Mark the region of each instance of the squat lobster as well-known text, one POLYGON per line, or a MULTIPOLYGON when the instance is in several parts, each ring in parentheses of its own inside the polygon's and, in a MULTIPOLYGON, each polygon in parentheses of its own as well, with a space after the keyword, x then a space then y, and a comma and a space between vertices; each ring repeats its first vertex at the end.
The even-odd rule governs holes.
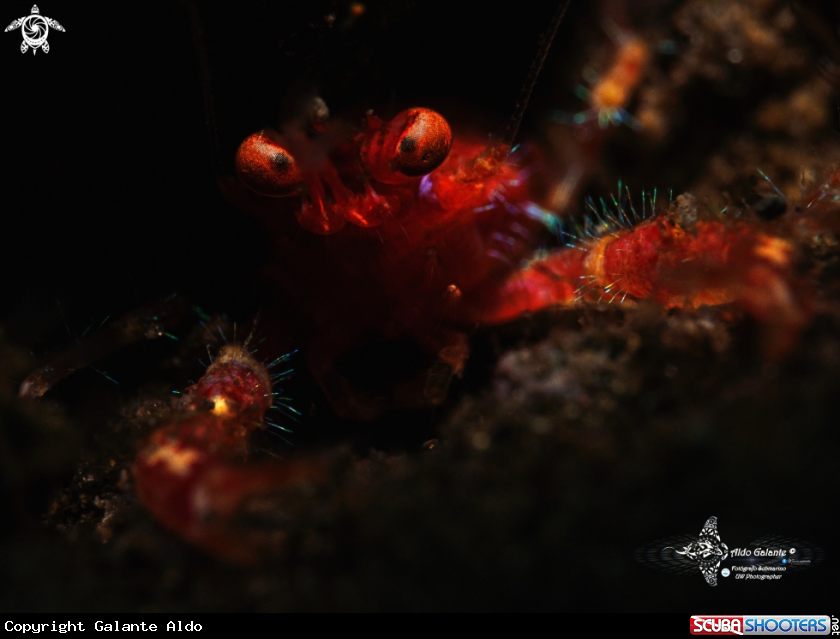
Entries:
MULTIPOLYGON (((301 345, 311 370, 338 415, 367 420, 391 408, 435 405, 444 399, 451 378, 461 372, 468 353, 466 333, 476 325, 506 322, 527 313, 583 299, 630 300, 649 298, 669 308, 732 302, 766 323, 780 342, 779 355, 790 348, 809 311, 807 287, 800 289, 792 274, 796 253, 786 233, 751 222, 735 222, 700 216, 691 206, 638 219, 623 200, 593 226, 567 235, 573 247, 530 258, 557 224, 557 216, 541 208, 530 174, 537 155, 523 148, 512 149, 512 139, 489 144, 477 137, 453 135, 442 115, 415 107, 386 122, 370 114, 361 131, 311 116, 278 132, 266 130, 246 138, 237 155, 237 177, 221 182, 228 199, 264 223, 276 254, 267 269, 286 308, 274 310, 274 327, 301 345), (352 367, 374 347, 381 346, 414 359, 400 370, 388 367, 375 379, 359 382, 352 367)), ((138 497, 163 524, 190 540, 233 559, 255 560, 259 547, 240 535, 233 521, 249 500, 284 485, 322 480, 325 471, 316 461, 291 462, 282 467, 243 468, 244 440, 261 423, 272 392, 266 370, 246 347, 229 346, 189 392, 178 413, 157 429, 139 453, 134 468, 138 497)), ((827 206, 829 185, 812 198, 812 215, 827 206)))

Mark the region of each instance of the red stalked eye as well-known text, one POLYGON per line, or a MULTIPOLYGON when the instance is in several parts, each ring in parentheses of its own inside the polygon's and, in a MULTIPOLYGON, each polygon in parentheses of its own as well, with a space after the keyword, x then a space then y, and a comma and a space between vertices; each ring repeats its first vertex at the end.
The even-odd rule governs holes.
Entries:
POLYGON ((262 195, 277 197, 294 193, 303 179, 293 158, 274 138, 279 137, 274 132, 262 131, 249 136, 240 146, 236 153, 235 166, 238 177, 248 188, 262 195))
POLYGON ((396 127, 402 131, 396 149, 396 154, 391 163, 393 169, 408 176, 415 177, 427 174, 439 166, 447 157, 451 147, 451 130, 446 120, 439 114, 428 109, 414 108, 400 114, 390 123, 389 127, 396 127))
POLYGON ((421 108, 411 108, 400 113, 388 123, 368 132, 361 148, 361 160, 373 178, 386 184, 398 184, 429 173, 442 164, 448 155, 452 141, 451 130, 446 120, 439 114, 429 109, 421 108))

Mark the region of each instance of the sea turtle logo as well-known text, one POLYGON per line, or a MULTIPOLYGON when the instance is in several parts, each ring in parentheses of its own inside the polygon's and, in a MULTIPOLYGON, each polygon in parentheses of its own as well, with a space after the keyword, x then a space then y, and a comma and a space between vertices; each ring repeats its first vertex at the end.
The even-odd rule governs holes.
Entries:
POLYGON ((31 15, 23 17, 13 21, 5 30, 7 32, 21 28, 24 42, 21 45, 21 52, 24 53, 31 47, 34 55, 39 47, 47 54, 49 51, 49 45, 47 39, 50 27, 58 31, 64 32, 65 30, 58 22, 54 20, 41 15, 38 6, 33 4, 31 15))

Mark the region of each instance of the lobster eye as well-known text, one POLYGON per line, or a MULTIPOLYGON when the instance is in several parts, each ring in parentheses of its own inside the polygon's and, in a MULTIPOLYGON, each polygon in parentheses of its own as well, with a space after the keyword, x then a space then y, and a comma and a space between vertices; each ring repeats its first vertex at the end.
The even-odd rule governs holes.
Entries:
POLYGON ((389 126, 398 126, 402 131, 392 164, 392 168, 407 176, 415 177, 427 174, 442 164, 451 149, 451 130, 446 120, 439 114, 428 109, 415 108, 403 112, 394 119, 389 126))
POLYGON ((404 182, 411 178, 428 174, 442 164, 448 155, 452 141, 451 130, 446 120, 439 114, 429 109, 421 108, 411 108, 400 113, 388 123, 376 129, 369 131, 361 149, 361 158, 372 177, 381 182, 391 184, 404 182))
POLYGON ((273 197, 288 195, 295 192, 302 179, 298 168, 293 158, 275 139, 278 135, 269 131, 261 131, 250 136, 241 144, 236 154, 235 167, 238 176, 245 186, 260 194, 273 197))

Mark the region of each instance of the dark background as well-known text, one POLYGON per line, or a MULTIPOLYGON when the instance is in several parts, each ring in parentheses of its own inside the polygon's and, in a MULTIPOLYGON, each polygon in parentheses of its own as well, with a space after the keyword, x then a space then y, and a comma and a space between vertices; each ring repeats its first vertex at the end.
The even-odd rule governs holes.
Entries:
MULTIPOLYGON (((205 3, 79 4, 65 10, 39 5, 42 15, 57 19, 67 32, 50 32, 51 53, 20 54, 20 31, 4 33, 6 87, 3 103, 6 137, 2 192, 5 229, 0 237, 5 283, 0 318, 7 339, 24 348, 39 366, 109 322, 175 294, 190 307, 249 327, 260 309, 273 304, 260 273, 271 249, 260 225, 224 201, 216 184, 217 177, 231 175, 234 151, 245 136, 266 126, 276 126, 302 95, 322 95, 334 116, 357 126, 369 108, 385 118, 416 104, 444 112, 454 128, 490 138, 502 135, 524 84, 542 33, 557 8, 553 3, 534 3, 519 11, 489 11, 479 2, 460 3, 455 11, 448 3, 367 2, 363 16, 352 18, 349 2, 255 2, 227 6, 205 3)), ((179 387, 202 373, 197 363, 184 374, 162 372, 160 362, 173 346, 162 339, 122 349, 92 368, 84 368, 54 389, 49 399, 66 407, 85 425, 105 419, 152 379, 179 387)), ((591 34, 603 38, 597 15, 581 5, 571 7, 521 128, 520 140, 540 140, 555 95, 560 94, 574 110, 580 102, 557 77, 574 72, 588 50, 576 44, 591 34)), ((200 316, 190 310, 166 328, 182 339, 199 324, 200 316)), ((425 417, 410 446, 431 436, 425 417)), ((403 446, 385 426, 387 445, 403 446)), ((314 393, 302 388, 303 404, 314 393)), ((287 339, 284 349, 298 346, 287 339)))
MULTIPOLYGON (((123 313, 169 292, 187 293, 214 309, 247 316, 254 305, 252 270, 265 249, 256 227, 223 203, 214 184, 216 165, 206 124, 201 70, 194 47, 191 7, 181 3, 80 3, 40 7, 43 14, 59 21, 68 31, 50 34, 51 53, 19 54, 20 32, 4 33, 3 150, 3 271, 5 275, 3 316, 24 339, 38 341, 47 336, 60 304, 72 331, 83 331, 88 320, 123 313)), ((442 4, 372 3, 354 25, 342 27, 348 19, 347 2, 267 3, 238 3, 234 9, 198 9, 216 118, 221 167, 229 170, 233 149, 246 134, 276 122, 284 99, 312 89, 321 93, 334 114, 358 117, 369 107, 385 115, 418 103, 445 111, 455 123, 467 121, 478 130, 501 132, 523 83, 541 30, 555 9, 551 3, 517 12, 488 12, 478 3, 460 5, 455 13, 442 4), (336 15, 332 29, 324 16, 336 15)), ((562 56, 562 44, 552 53, 562 56)))
MULTIPOLYGON (((518 3, 498 12, 478 2, 402 2, 368 3, 365 14, 350 24, 348 2, 236 2, 228 10, 162 2, 40 3, 41 13, 62 23, 67 33, 49 33, 50 53, 20 54, 20 32, 0 34, 2 141, 0 264, 3 286, 0 315, 4 338, 43 362, 110 315, 112 319, 174 292, 210 313, 225 313, 241 323, 248 322, 263 300, 258 273, 268 251, 259 227, 224 202, 215 186, 216 173, 229 171, 230 159, 239 139, 276 121, 284 100, 313 89, 325 98, 333 114, 357 117, 370 107, 385 117, 409 106, 429 106, 446 114, 454 126, 497 136, 504 128, 526 76, 540 34, 556 8, 553 3, 518 3), (209 95, 214 105, 215 130, 208 134, 206 103, 209 95), (198 29, 206 61, 201 64, 194 42, 198 29)), ((131 397, 166 346, 144 344, 107 368, 118 387, 91 371, 82 371, 53 392, 52 402, 64 406, 83 432, 101 423, 78 418, 97 413, 103 421, 131 397)), ((575 109, 567 78, 574 77, 587 53, 587 38, 601 37, 597 17, 588 3, 575 2, 560 32, 522 128, 521 138, 541 141, 547 112, 562 98, 575 109)), ((804 485, 764 512, 763 519, 738 522, 740 541, 723 538, 735 546, 777 529, 809 539, 833 551, 837 536, 831 521, 837 503, 813 503, 804 485), (803 492, 807 510, 801 527, 797 503, 788 499, 803 492)), ((602 587, 630 593, 637 578, 651 598, 663 589, 686 586, 686 607, 709 594, 703 581, 635 571, 635 567, 618 570, 617 582, 602 587)), ((662 180, 677 191, 691 183, 691 170, 665 155, 645 166, 621 156, 611 162, 628 165, 625 174, 670 170, 662 180)), ((790 592, 794 602, 824 601, 836 582, 828 561, 816 578, 802 574, 790 592)), ((698 531, 715 502, 712 495, 700 508, 682 506, 671 530, 657 529, 654 535, 698 531)), ((667 14, 667 4, 650 2, 635 7, 653 21, 667 14)), ((653 541, 642 536, 601 561, 629 561, 634 545, 653 541)), ((4 7, 3 24, 30 13, 29 3, 4 7)), ((44 609, 31 584, 15 605, 44 609)), ((738 118, 737 100, 729 100, 708 111, 738 118)), ((43 583, 45 593, 61 585, 43 583)))
MULTIPOLYGON (((266 126, 276 126, 302 95, 322 95, 334 116, 357 126, 369 108, 385 118, 416 104, 443 112, 455 128, 494 138, 502 135, 524 84, 541 35, 557 8, 553 3, 534 3, 521 11, 491 12, 479 2, 460 3, 455 11, 449 3, 367 2, 363 16, 352 18, 349 2, 255 2, 227 6, 208 3, 81 3, 72 7, 39 5, 42 14, 60 22, 67 32, 49 32, 50 52, 20 55, 21 31, 4 33, 6 87, 3 98, 5 130, 2 195, 4 231, 0 236, 4 290, 0 318, 7 339, 28 351, 40 366, 107 323, 174 295, 191 307, 249 328, 261 307, 272 304, 260 272, 269 255, 268 239, 258 224, 224 201, 216 184, 217 177, 231 175, 234 151, 245 136, 266 126)), ((179 387, 202 373, 197 363, 181 374, 161 370, 160 360, 172 352, 172 345, 162 340, 121 348, 92 368, 83 368, 53 390, 47 400, 67 407, 89 434, 152 379, 179 387)), ((549 58, 545 78, 523 123, 520 140, 541 138, 552 94, 561 93, 573 109, 580 103, 556 77, 572 70, 567 55, 582 31, 602 35, 596 17, 581 5, 572 7, 549 58)), ((199 313, 189 310, 166 327, 181 340, 199 324, 199 313)), ((411 436, 411 446, 432 436, 425 424, 411 436)), ((304 404, 319 391, 298 390, 304 404)), ((402 446, 385 426, 387 443, 402 446)))

